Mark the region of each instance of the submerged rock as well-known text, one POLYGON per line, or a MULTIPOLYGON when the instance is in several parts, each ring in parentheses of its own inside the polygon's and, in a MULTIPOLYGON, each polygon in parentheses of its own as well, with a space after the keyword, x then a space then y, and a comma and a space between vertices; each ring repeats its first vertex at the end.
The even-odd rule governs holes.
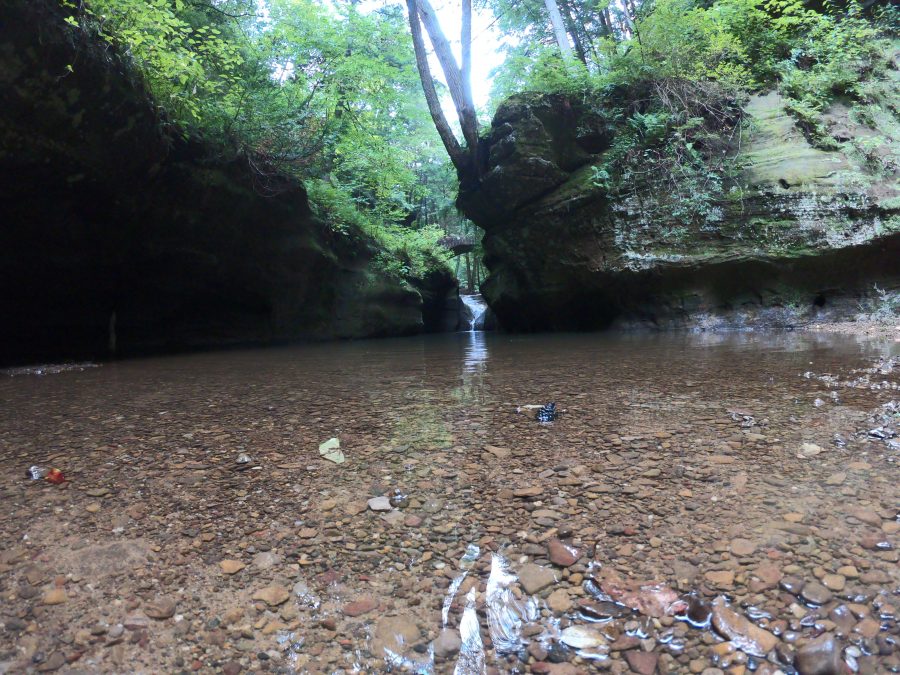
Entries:
POLYGON ((826 633, 808 642, 799 649, 796 656, 795 664, 800 675, 840 675, 843 671, 843 663, 841 657, 841 647, 833 634, 826 633))
POLYGON ((717 632, 725 638, 729 640, 739 649, 752 656, 766 656, 779 642, 777 637, 768 631, 756 625, 730 608, 723 596, 719 596, 712 602, 712 623, 717 632))

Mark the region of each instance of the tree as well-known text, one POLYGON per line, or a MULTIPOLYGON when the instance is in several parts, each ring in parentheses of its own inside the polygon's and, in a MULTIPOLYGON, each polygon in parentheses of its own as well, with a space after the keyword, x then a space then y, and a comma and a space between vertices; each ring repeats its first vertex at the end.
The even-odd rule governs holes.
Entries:
POLYGON ((562 19, 556 0, 544 0, 545 5, 554 31, 555 37, 564 61, 572 58, 572 52, 565 26, 562 19))
POLYGON ((407 0, 408 16, 418 70, 430 113, 444 145, 461 178, 474 176, 477 170, 476 163, 478 124, 471 89, 470 75, 471 69, 471 9, 470 0, 464 0, 463 10, 462 41, 462 67, 457 63, 429 0, 407 0), (420 25, 425 27, 447 83, 448 89, 460 122, 465 148, 461 146, 452 131, 441 108, 428 63, 425 44, 420 25))

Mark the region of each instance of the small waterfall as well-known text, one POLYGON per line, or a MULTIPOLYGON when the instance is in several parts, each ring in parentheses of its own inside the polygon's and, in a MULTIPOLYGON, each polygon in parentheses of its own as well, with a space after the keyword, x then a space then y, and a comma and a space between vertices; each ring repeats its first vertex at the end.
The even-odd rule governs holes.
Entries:
POLYGON ((480 294, 474 294, 470 295, 460 295, 460 298, 466 308, 469 322, 469 331, 483 330, 484 324, 484 316, 487 309, 487 306, 480 294))

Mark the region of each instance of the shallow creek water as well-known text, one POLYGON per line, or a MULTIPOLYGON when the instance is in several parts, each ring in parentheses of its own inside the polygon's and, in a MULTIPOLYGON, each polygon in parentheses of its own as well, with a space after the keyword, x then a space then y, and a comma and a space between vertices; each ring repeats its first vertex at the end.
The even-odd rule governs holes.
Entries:
POLYGON ((513 336, 466 333, 456 335, 215 353, 0 373, 0 500, 0 672, 120 672, 475 673, 704 672, 810 673, 898 671, 900 452, 900 342, 815 334, 513 336), (69 481, 60 486, 25 478, 30 464, 59 467, 69 481), (339 465, 319 457, 318 445, 337 437, 347 461, 339 465), (535 409, 554 401, 560 416, 549 425, 536 422, 535 409), (368 500, 391 495, 400 508, 374 512, 368 500))

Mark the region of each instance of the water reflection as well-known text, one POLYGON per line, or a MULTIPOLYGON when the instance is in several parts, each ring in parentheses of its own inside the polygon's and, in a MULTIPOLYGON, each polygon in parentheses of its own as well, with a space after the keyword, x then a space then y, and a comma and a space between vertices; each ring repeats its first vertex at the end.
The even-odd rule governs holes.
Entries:
POLYGON ((464 334, 466 340, 463 363, 463 373, 483 372, 485 370, 487 361, 489 355, 486 338, 486 333, 482 331, 471 331, 464 334))
POLYGON ((459 361, 459 376, 460 384, 452 390, 452 395, 455 400, 464 404, 476 404, 485 402, 489 353, 487 342, 486 333, 481 331, 472 331, 455 334, 452 338, 461 349, 461 357, 459 361))

